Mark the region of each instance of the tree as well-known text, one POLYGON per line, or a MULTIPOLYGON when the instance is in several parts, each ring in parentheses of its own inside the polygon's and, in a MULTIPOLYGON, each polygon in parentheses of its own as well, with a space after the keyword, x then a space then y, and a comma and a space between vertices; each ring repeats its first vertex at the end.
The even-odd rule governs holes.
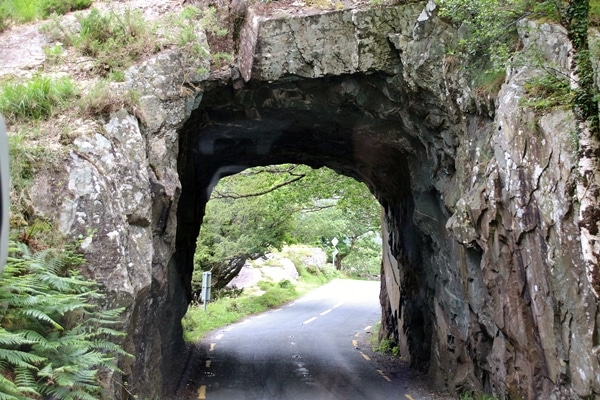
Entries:
MULTIPOLYGON (((200 287, 201 271, 213 271, 213 288, 218 289, 228 284, 240 271, 246 260, 258 258, 273 248, 280 248, 284 243, 301 242, 315 244, 331 250, 330 240, 335 236, 341 239, 339 262, 353 252, 358 255, 359 243, 380 230, 380 208, 365 186, 350 178, 342 177, 330 169, 324 168, 314 170, 304 165, 287 164, 283 165, 252 168, 233 176, 222 179, 213 191, 201 229, 195 258, 194 291, 198 291, 200 287)), ((377 244, 373 241, 363 243, 365 248, 377 244)), ((355 262, 359 262, 360 258, 355 257, 355 262)))
POLYGON ((348 269, 365 270, 365 265, 370 264, 371 268, 366 269, 372 271, 375 262, 375 270, 379 270, 379 264, 381 249, 379 237, 381 229, 381 210, 380 206, 369 192, 365 185, 352 179, 348 178, 341 181, 335 198, 325 199, 330 206, 314 210, 303 210, 297 214, 293 235, 299 242, 318 245, 332 252, 333 248, 331 241, 335 236, 339 241, 337 248, 339 252, 336 258, 336 269, 343 269, 343 263, 347 262, 348 269))

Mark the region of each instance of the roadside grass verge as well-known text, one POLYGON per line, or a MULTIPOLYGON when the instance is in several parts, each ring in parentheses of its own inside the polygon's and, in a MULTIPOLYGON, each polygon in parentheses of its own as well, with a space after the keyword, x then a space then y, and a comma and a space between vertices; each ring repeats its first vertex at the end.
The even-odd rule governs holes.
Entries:
POLYGON ((202 304, 191 304, 182 322, 185 341, 191 343, 199 341, 209 332, 236 322, 248 316, 269 310, 291 301, 324 284, 335 278, 340 277, 339 273, 333 273, 325 269, 314 269, 309 271, 304 267, 298 267, 300 278, 296 285, 287 280, 276 282, 260 281, 258 286, 264 293, 258 295, 254 294, 241 293, 235 297, 221 297, 212 302, 208 302, 205 313, 202 304))

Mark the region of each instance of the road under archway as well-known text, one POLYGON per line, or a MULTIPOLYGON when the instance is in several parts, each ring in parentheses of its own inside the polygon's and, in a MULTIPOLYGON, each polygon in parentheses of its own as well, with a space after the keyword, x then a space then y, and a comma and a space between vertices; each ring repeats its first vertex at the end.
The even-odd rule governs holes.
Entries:
MULTIPOLYGON (((273 83, 251 83, 239 89, 226 85, 216 85, 205 92, 200 106, 192 115, 180 132, 179 172, 182 185, 182 193, 178 208, 177 267, 186 302, 191 300, 191 280, 195 246, 206 204, 212 188, 221 177, 234 174, 248 167, 285 163, 301 163, 316 168, 326 166, 365 183, 384 207, 387 226, 386 251, 402 261, 411 291, 404 294, 403 307, 412 318, 403 330, 403 334, 414 338, 403 346, 415 366, 424 367, 428 363, 432 336, 431 305, 421 297, 433 288, 427 288, 422 255, 434 251, 422 232, 418 230, 412 219, 415 208, 411 179, 422 174, 430 174, 425 148, 414 133, 428 128, 417 121, 424 121, 431 111, 416 103, 386 74, 364 74, 308 80, 298 79, 273 83)), ((384 327, 386 334, 398 340, 398 304, 391 305, 386 287, 388 280, 383 277, 381 302, 384 312, 384 327)), ((448 216, 440 207, 438 199, 433 191, 425 197, 428 214, 443 215, 437 223, 441 229, 448 216)))

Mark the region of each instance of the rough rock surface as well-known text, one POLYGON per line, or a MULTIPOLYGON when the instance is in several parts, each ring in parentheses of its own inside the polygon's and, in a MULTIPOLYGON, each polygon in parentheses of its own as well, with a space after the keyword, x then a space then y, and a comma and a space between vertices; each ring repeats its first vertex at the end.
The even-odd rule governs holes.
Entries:
MULTIPOLYGON (((210 190, 219 178, 251 166, 295 161, 316 167, 325 165, 367 183, 384 208, 382 299, 384 335, 398 339, 401 352, 415 367, 427 371, 438 385, 454 391, 466 389, 485 390, 501 398, 562 399, 600 396, 600 305, 582 262, 575 193, 577 154, 571 139, 574 121, 569 110, 557 109, 539 114, 522 105, 524 81, 541 72, 528 65, 509 71, 499 95, 482 95, 465 80, 461 67, 446 53, 456 40, 456 31, 437 18, 434 2, 396 5, 363 10, 341 10, 294 17, 284 16, 260 17, 249 11, 241 32, 239 70, 245 82, 204 82, 174 49, 164 52, 129 70, 126 84, 141 91, 141 105, 136 118, 124 111, 114 113, 107 122, 86 124, 60 170, 38 176, 38 187, 51 188, 55 196, 33 196, 37 211, 55 219, 63 232, 82 239, 82 247, 89 261, 89 273, 103 282, 110 292, 110 301, 126 307, 127 349, 137 356, 123 365, 128 388, 113 397, 126 399, 128 391, 151 399, 172 381, 178 365, 185 365, 180 322, 191 296, 190 284, 195 243, 210 190)), ((569 46, 560 27, 529 23, 522 36, 524 50, 533 49, 559 68, 568 69, 569 46)))

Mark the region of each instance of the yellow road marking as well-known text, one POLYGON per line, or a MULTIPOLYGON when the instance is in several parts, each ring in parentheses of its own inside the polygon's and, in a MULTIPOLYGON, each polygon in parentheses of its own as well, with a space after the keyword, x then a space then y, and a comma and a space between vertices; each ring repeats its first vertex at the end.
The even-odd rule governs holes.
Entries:
POLYGON ((214 351, 216 344, 217 343, 211 343, 210 346, 209 351, 214 351))
POLYGON ((211 360, 206 360, 205 365, 206 368, 210 368, 211 364, 211 360))
POLYGON ((199 388, 198 393, 198 399, 203 400, 207 399, 206 398, 206 387, 207 386, 203 385, 199 388))
POLYGON ((368 356, 362 352, 360 352, 360 353, 365 360, 370 361, 370 360, 369 356, 368 356))
POLYGON ((391 382, 392 380, 388 377, 386 376, 382 370, 379 369, 377 370, 379 373, 386 381, 391 382))
POLYGON ((305 325, 310 323, 317 319, 317 317, 313 317, 303 322, 302 324, 305 325))
POLYGON ((368 326, 363 329, 366 331, 372 328, 372 326, 368 326))
POLYGON ((358 346, 358 344, 357 340, 352 340, 352 343, 355 348, 359 347, 358 346))
POLYGON ((405 397, 409 400, 414 400, 414 398, 408 394, 405 394, 405 397))

